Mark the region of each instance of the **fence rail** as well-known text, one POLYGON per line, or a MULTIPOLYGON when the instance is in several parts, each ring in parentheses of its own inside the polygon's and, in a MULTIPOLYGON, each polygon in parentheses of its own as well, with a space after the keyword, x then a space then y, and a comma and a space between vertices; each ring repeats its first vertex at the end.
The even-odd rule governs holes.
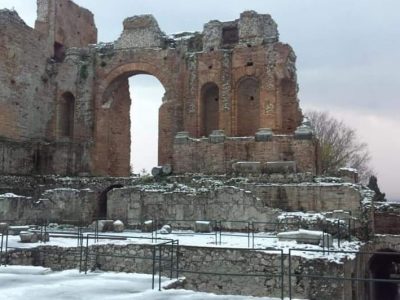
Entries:
MULTIPOLYGON (((207 233, 199 233, 191 232, 190 235, 206 235, 213 236, 215 245, 221 246, 225 237, 247 238, 247 248, 225 248, 232 250, 239 249, 243 251, 275 251, 279 259, 280 269, 274 273, 259 272, 261 273, 216 272, 212 270, 198 270, 184 267, 180 262, 181 247, 178 240, 164 238, 159 235, 159 230, 162 224, 177 222, 183 223, 187 222, 191 227, 196 220, 152 220, 151 231, 151 236, 144 236, 137 232, 129 231, 122 234, 104 234, 99 232, 99 220, 95 221, 94 229, 87 226, 80 226, 72 228, 68 231, 52 230, 46 220, 41 220, 33 231, 41 235, 47 235, 51 237, 67 237, 76 239, 77 249, 76 253, 79 258, 79 271, 87 273, 92 260, 104 257, 122 258, 131 260, 140 259, 149 260, 152 266, 148 271, 152 276, 152 288, 161 290, 161 276, 167 276, 172 279, 185 274, 201 274, 213 276, 225 276, 230 278, 245 277, 275 277, 280 280, 281 298, 288 297, 293 300, 295 284, 294 278, 298 280, 303 279, 317 281, 342 282, 371 284, 388 283, 400 286, 400 279, 371 278, 360 275, 354 276, 337 276, 315 272, 316 273, 299 273, 294 270, 293 259, 298 252, 311 253, 321 253, 322 258, 326 255, 353 255, 360 256, 367 255, 371 256, 377 254, 377 252, 348 251, 334 250, 327 245, 322 245, 322 249, 308 249, 290 248, 287 255, 282 249, 256 248, 256 239, 271 238, 276 238, 276 235, 262 235, 259 229, 261 225, 270 226, 282 225, 281 223, 273 222, 225 221, 215 220, 209 221, 212 227, 213 232, 207 233), (120 255, 113 253, 101 253, 97 251, 102 241, 117 240, 145 240, 149 242, 145 245, 151 249, 151 254, 142 256, 138 255, 120 255), (242 230, 236 234, 226 229, 226 223, 241 225, 242 230), (288 266, 286 269, 284 260, 288 258, 288 266)), ((8 253, 10 249, 8 239, 9 233, 8 228, 0 232, 0 264, 7 264, 8 253)), ((396 255, 392 252, 378 252, 379 255, 396 255)), ((338 246, 341 246, 340 230, 338 230, 338 246)), ((342 221, 337 219, 338 227, 343 225, 342 221)), ((172 232, 178 235, 185 232, 172 232)), ((351 231, 351 225, 348 225, 349 231, 351 231)), ((346 240, 351 240, 351 235, 346 240)), ((212 249, 223 249, 222 247, 212 249)), ((399 261, 400 267, 400 252, 399 261)))

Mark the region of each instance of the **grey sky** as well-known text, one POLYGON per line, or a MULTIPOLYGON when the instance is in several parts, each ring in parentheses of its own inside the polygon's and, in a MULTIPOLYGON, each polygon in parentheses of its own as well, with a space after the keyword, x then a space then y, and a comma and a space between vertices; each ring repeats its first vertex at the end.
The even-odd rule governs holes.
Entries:
MULTIPOLYGON (((303 109, 313 108, 330 111, 334 115, 357 129, 361 139, 369 144, 373 157, 373 166, 377 173, 381 188, 391 199, 400 199, 400 190, 397 175, 400 169, 400 98, 398 89, 400 85, 400 0, 297 0, 218 0, 204 0, 200 1, 182 0, 76 0, 75 2, 93 12, 99 32, 99 40, 107 42, 115 40, 121 32, 123 19, 137 14, 150 13, 156 17, 162 30, 168 33, 187 31, 201 31, 204 23, 212 19, 227 20, 237 19, 241 11, 249 9, 271 14, 278 24, 281 42, 289 43, 294 49, 298 58, 297 63, 301 105, 303 109)), ((1 0, 0 7, 14 7, 31 27, 36 16, 36 0, 1 0)), ((138 79, 134 87, 154 86, 155 80, 138 79)), ((158 99, 152 101, 158 105, 162 102, 158 99)))

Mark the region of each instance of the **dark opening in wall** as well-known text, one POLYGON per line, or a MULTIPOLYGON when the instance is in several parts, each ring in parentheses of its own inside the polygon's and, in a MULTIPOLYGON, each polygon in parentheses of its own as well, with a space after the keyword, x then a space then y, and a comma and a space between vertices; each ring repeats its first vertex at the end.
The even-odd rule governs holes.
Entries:
POLYGON ((201 93, 201 119, 200 121, 201 125, 201 129, 200 136, 207 136, 214 130, 218 129, 219 120, 219 87, 214 83, 210 82, 205 84, 202 88, 201 93))
POLYGON ((61 43, 55 42, 54 45, 54 54, 53 59, 57 62, 62 62, 65 58, 65 47, 61 43))
POLYGON ((396 300, 400 298, 399 287, 400 289, 399 283, 389 280, 398 280, 400 273, 400 253, 394 251, 390 249, 385 249, 374 254, 371 258, 369 262, 369 266, 370 272, 372 279, 378 279, 374 282, 370 282, 369 294, 368 300, 379 300, 383 299, 388 300, 396 300))
POLYGON ((238 43, 239 39, 239 34, 237 26, 229 26, 223 28, 222 33, 223 44, 233 44, 238 43))
POLYGON ((112 185, 107 188, 101 193, 99 197, 98 208, 98 219, 102 219, 107 218, 107 209, 108 193, 112 190, 116 188, 121 188, 124 186, 120 184, 114 184, 116 185, 112 185))
POLYGON ((65 92, 61 97, 59 102, 58 117, 58 133, 60 137, 67 137, 72 138, 73 136, 74 123, 75 107, 75 98, 71 92, 65 92))

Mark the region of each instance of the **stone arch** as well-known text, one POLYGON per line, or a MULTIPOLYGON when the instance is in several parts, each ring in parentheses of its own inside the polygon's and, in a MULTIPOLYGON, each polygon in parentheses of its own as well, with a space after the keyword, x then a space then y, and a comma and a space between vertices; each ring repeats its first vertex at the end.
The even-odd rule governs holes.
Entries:
MULTIPOLYGON (((383 249, 376 251, 376 253, 372 255, 368 262, 368 266, 369 276, 371 279, 386 280, 390 280, 394 274, 400 277, 400 253, 393 249, 383 248, 383 249)), ((377 281, 373 282, 370 282, 367 289, 368 293, 368 298, 366 299, 373 300, 383 299, 388 300, 396 300, 400 299, 399 284, 394 282, 382 282, 377 281)))
MULTIPOLYGON (((146 62, 134 63, 136 62, 131 62, 119 66, 111 70, 104 79, 99 85, 98 93, 96 98, 99 100, 103 100, 104 94, 111 84, 121 77, 126 78, 139 74, 144 74, 151 75, 157 78, 164 87, 167 93, 171 93, 173 89, 170 89, 171 85, 168 78, 169 78, 168 74, 163 72, 154 64, 146 62)), ((174 99, 171 94, 169 98, 174 99)))
POLYGON ((260 83, 257 77, 251 76, 245 76, 240 79, 237 84, 236 89, 236 112, 237 136, 254 136, 256 132, 260 127, 260 83))
POLYGON ((133 62, 129 62, 121 65, 109 71, 98 84, 97 89, 95 103, 95 138, 94 153, 92 167, 94 173, 115 176, 130 176, 130 117, 129 112, 130 104, 129 85, 128 78, 135 75, 142 74, 152 75, 161 83, 165 90, 165 94, 163 98, 159 111, 158 164, 168 164, 172 159, 172 154, 173 138, 179 129, 175 124, 180 117, 177 113, 177 102, 174 93, 175 89, 167 73, 159 68, 153 63, 141 62, 137 63, 133 62), (171 128, 176 130, 172 132, 171 128))
POLYGON ((219 87, 213 82, 208 82, 202 86, 201 90, 200 109, 201 113, 200 114, 200 136, 208 136, 213 130, 217 130, 219 126, 219 87))
POLYGON ((61 96, 59 100, 58 107, 58 116, 57 121, 58 125, 57 126, 58 136, 61 138, 65 137, 69 138, 73 137, 74 126, 75 106, 75 99, 74 95, 70 92, 64 92, 61 96))

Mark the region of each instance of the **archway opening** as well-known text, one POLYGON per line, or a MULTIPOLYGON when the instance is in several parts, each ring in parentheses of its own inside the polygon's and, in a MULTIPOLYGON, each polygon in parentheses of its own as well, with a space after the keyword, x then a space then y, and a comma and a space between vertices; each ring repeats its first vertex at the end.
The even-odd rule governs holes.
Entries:
POLYGON ((152 168, 158 165, 159 129, 162 124, 159 124, 159 111, 165 91, 164 87, 157 78, 151 75, 140 74, 129 77, 129 87, 131 102, 130 115, 131 125, 130 129, 131 135, 131 145, 130 160, 131 172, 137 174, 150 173, 152 168))
POLYGON ((400 279, 400 253, 394 251, 390 249, 386 249, 379 251, 373 255, 369 261, 369 265, 370 277, 377 280, 370 283, 369 290, 369 300, 378 300, 382 299, 389 300, 400 300, 400 287, 399 283, 391 281, 400 279))
POLYGON ((98 204, 98 219, 102 219, 107 218, 107 209, 108 193, 112 190, 116 188, 121 188, 124 186, 120 184, 114 184, 116 185, 112 185, 107 188, 100 194, 98 204))

